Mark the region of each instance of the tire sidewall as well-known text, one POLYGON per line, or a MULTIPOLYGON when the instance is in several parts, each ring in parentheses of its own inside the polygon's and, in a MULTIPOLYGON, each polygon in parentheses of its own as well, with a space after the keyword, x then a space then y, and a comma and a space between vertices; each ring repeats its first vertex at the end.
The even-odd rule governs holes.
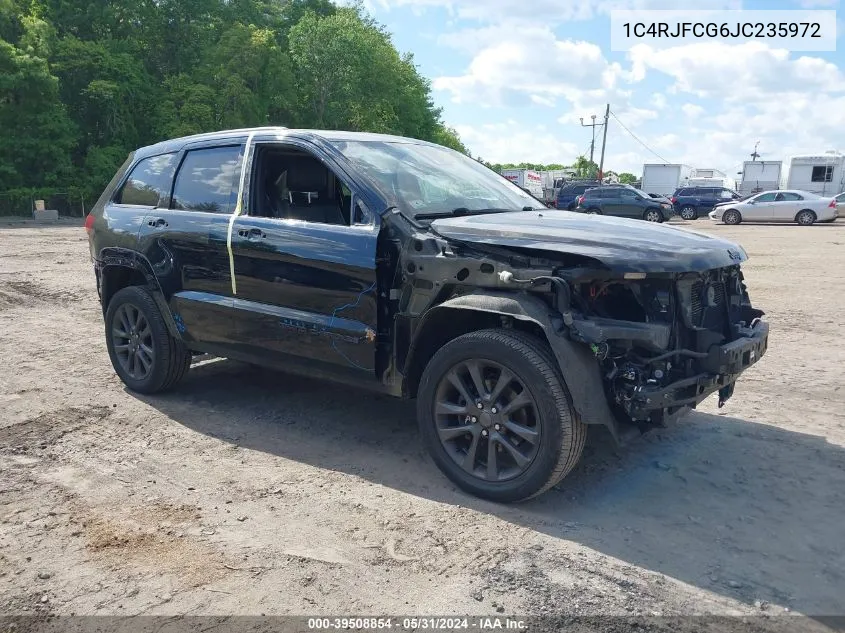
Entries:
POLYGON ((697 219, 697 212, 695 207, 689 206, 685 206, 680 209, 679 214, 682 219, 687 220, 693 220, 697 219), (684 211, 690 211, 690 217, 684 217, 684 211))
POLYGON ((726 211, 723 217, 723 222, 728 225, 736 225, 740 224, 741 220, 741 216, 738 211, 731 209, 726 211), (728 221, 729 218, 735 218, 735 221, 728 221))
POLYGON ((143 393, 157 391, 165 381, 168 373, 168 368, 166 360, 170 357, 169 340, 169 334, 152 297, 147 290, 136 286, 130 286, 119 291, 113 296, 108 306, 105 317, 105 324, 106 342, 109 356, 115 371, 119 377, 131 390, 143 393), (142 380, 133 379, 123 368, 116 356, 112 334, 115 317, 120 306, 128 303, 138 309, 145 317, 152 332, 152 340, 154 355, 153 370, 142 380))
MULTIPOLYGON (((571 407, 562 413, 556 406, 557 400, 541 371, 519 352, 499 342, 488 340, 463 340, 462 336, 438 351, 425 369, 419 387, 417 399, 417 416, 422 438, 437 465, 452 481, 465 490, 481 497, 502 502, 522 500, 530 496, 547 483, 551 472, 559 460, 562 444, 566 439, 561 428, 561 416, 565 415, 572 419, 571 407), (540 449, 527 470, 514 478, 502 483, 492 483, 472 476, 455 463, 442 444, 437 433, 434 412, 434 401, 439 382, 448 370, 458 363, 475 358, 493 361, 511 370, 530 393, 534 400, 541 427, 540 449)), ((561 386, 566 396, 565 386, 561 380, 561 386)), ((574 441, 570 431, 569 442, 574 441)))
POLYGON ((661 212, 656 209, 647 209, 643 215, 643 220, 654 223, 661 223, 663 220, 663 216, 661 212), (650 220, 649 217, 652 214, 656 214, 657 218, 656 220, 650 220))
POLYGON ((816 219, 817 219, 814 213, 805 209, 804 211, 800 211, 797 215, 796 220, 799 225, 806 226, 810 226, 815 223, 816 219), (808 214, 811 219, 809 222, 802 222, 800 218, 807 216, 808 214))

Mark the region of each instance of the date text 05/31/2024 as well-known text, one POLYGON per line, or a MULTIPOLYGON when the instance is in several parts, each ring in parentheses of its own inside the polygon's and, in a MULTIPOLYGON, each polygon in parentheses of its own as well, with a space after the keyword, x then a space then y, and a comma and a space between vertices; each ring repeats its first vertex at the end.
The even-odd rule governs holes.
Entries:
POLYGON ((401 618, 381 617, 319 617, 307 619, 308 630, 313 631, 343 630, 358 631, 396 630, 401 631, 457 631, 502 630, 525 631, 528 625, 520 618, 502 617, 405 617, 401 618))
POLYGON ((682 38, 690 36, 700 38, 821 38, 821 24, 814 22, 780 22, 776 23, 748 22, 741 23, 689 22, 653 22, 649 23, 641 22, 632 23, 627 22, 622 25, 627 38, 682 38))

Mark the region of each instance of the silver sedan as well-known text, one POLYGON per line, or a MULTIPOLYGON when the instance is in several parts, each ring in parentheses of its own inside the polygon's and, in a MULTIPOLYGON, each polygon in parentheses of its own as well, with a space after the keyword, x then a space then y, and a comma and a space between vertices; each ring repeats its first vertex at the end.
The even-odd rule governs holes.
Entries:
POLYGON ((717 205, 709 215, 712 220, 724 222, 726 224, 738 224, 743 221, 758 222, 793 222, 803 225, 810 225, 816 222, 832 222, 838 217, 837 202, 833 197, 822 197, 809 192, 797 190, 779 190, 759 193, 744 200, 727 202, 717 205))

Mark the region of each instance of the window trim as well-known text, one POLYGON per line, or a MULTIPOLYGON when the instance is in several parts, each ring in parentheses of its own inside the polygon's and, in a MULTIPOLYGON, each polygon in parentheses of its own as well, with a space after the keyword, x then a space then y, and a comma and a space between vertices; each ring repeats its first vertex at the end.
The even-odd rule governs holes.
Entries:
POLYGON ((810 182, 815 183, 828 183, 833 181, 834 165, 811 165, 811 173, 810 182), (820 169, 824 170, 823 177, 822 179, 816 179, 814 176, 814 172, 820 169))
POLYGON ((356 183, 349 178, 345 172, 332 164, 321 155, 314 146, 295 138, 277 137, 273 138, 265 137, 253 138, 253 144, 248 163, 245 168, 249 170, 244 181, 244 203, 240 217, 249 217, 286 224, 306 225, 310 227, 325 227, 333 229, 341 228, 359 230, 363 229, 371 230, 380 226, 377 219, 381 216, 370 208, 356 183), (255 182, 258 172, 256 168, 260 148, 270 146, 291 148, 309 155, 319 161, 343 184, 351 191, 350 206, 350 224, 336 224, 287 218, 277 218, 252 214, 253 200, 253 193, 256 186, 255 182), (370 217, 366 223, 356 223, 352 221, 352 210, 354 205, 359 199, 363 203, 365 213, 370 217))
POLYGON ((114 189, 108 201, 108 204, 124 208, 163 209, 168 209, 171 201, 172 193, 176 175, 182 159, 183 150, 170 150, 138 157, 126 171, 118 184, 114 189), (116 201, 121 195, 126 184, 130 179, 135 170, 140 164, 146 160, 157 157, 171 154, 175 156, 176 165, 173 174, 170 179, 170 187, 167 191, 165 197, 165 205, 161 204, 161 196, 158 204, 154 205, 146 205, 125 203, 116 201))

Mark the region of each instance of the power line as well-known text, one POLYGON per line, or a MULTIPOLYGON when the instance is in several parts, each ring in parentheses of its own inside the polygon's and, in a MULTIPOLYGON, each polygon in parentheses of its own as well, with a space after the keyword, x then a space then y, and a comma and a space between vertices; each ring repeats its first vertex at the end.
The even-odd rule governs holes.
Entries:
POLYGON ((614 112, 610 110, 610 113, 619 125, 632 137, 646 149, 660 159, 664 163, 668 163, 670 162, 661 156, 647 145, 634 134, 622 123, 614 112))

